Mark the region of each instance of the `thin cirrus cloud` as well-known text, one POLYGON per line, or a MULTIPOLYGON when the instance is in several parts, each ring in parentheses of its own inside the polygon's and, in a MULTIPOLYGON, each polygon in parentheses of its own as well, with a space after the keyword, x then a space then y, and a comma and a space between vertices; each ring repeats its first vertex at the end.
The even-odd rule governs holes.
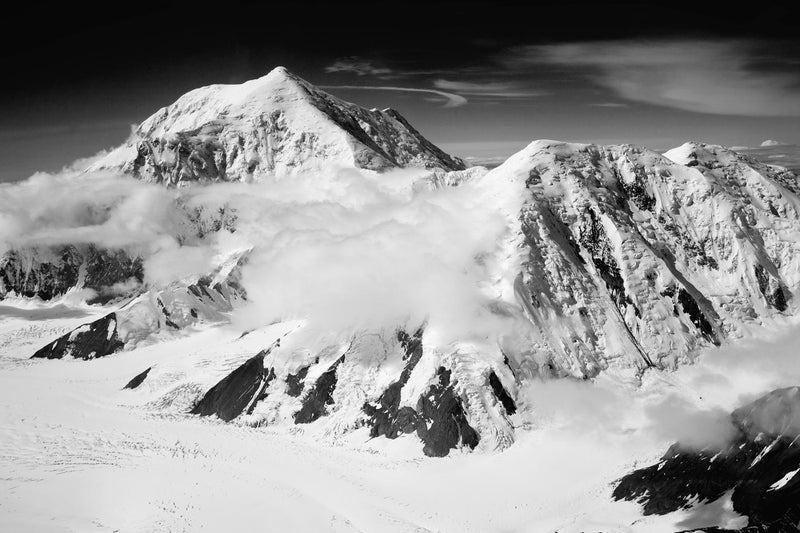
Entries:
POLYGON ((320 88, 329 89, 383 91, 390 91, 433 94, 444 98, 445 102, 443 107, 448 108, 460 107, 468 103, 468 99, 463 96, 443 91, 432 89, 417 88, 390 86, 372 86, 350 85, 321 85, 320 88))
POLYGON ((486 82, 482 83, 462 81, 454 81, 443 79, 436 79, 433 83, 436 88, 448 91, 452 91, 464 95, 494 98, 522 98, 543 96, 549 93, 527 89, 522 84, 514 82, 486 82))
POLYGON ((390 75, 394 72, 387 67, 377 66, 371 61, 359 58, 356 56, 338 60, 325 68, 325 73, 335 73, 339 72, 355 74, 359 76, 363 76, 368 75, 381 77, 390 75))
POLYGON ((765 43, 716 40, 613 41, 521 46, 508 51, 500 60, 511 70, 525 70, 535 67, 547 66, 570 70, 578 78, 588 79, 610 90, 623 99, 695 112, 725 115, 785 117, 800 116, 800 75, 792 59, 776 53, 764 53, 765 43))

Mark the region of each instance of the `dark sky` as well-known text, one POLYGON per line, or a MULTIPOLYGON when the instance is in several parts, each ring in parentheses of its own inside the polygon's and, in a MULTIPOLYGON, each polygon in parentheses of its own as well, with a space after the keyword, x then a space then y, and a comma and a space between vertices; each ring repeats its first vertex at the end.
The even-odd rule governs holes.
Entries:
POLYGON ((237 83, 260 76, 280 64, 338 96, 365 106, 395 107, 434 142, 462 156, 505 156, 536 138, 607 142, 636 142, 661 150, 689 139, 748 146, 769 138, 800 144, 800 41, 790 4, 763 2, 745 11, 723 4, 688 2, 518 2, 391 2, 214 2, 107 4, 105 8, 28 3, 4 11, 2 83, 0 94, 0 181, 25 177, 37 170, 53 171, 74 160, 122 142, 133 125, 192 88, 213 83, 237 83))

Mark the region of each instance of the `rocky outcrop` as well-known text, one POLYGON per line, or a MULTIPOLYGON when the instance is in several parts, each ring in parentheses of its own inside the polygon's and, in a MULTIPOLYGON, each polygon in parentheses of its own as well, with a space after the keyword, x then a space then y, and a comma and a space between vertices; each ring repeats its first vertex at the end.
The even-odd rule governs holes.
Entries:
POLYGON ((153 367, 148 367, 146 370, 137 375, 128 382, 123 388, 123 390, 132 390, 138 388, 145 380, 153 367))
POLYGON ((450 450, 462 446, 471 449, 477 446, 480 439, 479 435, 468 423, 467 416, 460 397, 455 393, 454 384, 450 382, 451 372, 440 366, 437 372, 438 382, 432 385, 424 395, 418 399, 417 409, 422 423, 417 428, 417 434, 424 443, 423 454, 434 457, 440 457, 448 455, 450 450))
POLYGON ((265 174, 283 174, 320 168, 324 164, 378 170, 407 166, 461 170, 465 168, 464 162, 445 153, 427 140, 395 110, 368 110, 336 98, 294 75, 279 66, 264 77, 238 85, 216 85, 197 89, 186 94, 171 105, 160 110, 142 123, 129 141, 92 166, 90 170, 117 169, 147 181, 176 185, 199 181, 246 181, 265 174))
POLYGON ((800 432, 800 388, 794 387, 774 391, 750 404, 733 412, 730 418, 737 432, 724 449, 706 449, 695 451, 682 447, 680 443, 674 444, 656 465, 634 471, 620 480, 613 493, 615 499, 636 501, 642 504, 645 515, 664 514, 691 507, 698 502, 713 502, 729 492, 734 511, 749 518, 748 526, 741 531, 795 531, 800 518, 800 445, 796 440, 800 432))
POLYGON ((297 424, 306 424, 314 421, 327 414, 327 406, 333 403, 333 394, 337 381, 336 371, 338 366, 346 359, 343 354, 320 376, 309 391, 304 395, 301 409, 294 414, 294 422, 297 424))
POLYGON ((404 367, 399 379, 388 386, 375 403, 364 403, 363 410, 369 416, 370 437, 384 436, 393 439, 403 434, 413 433, 422 426, 418 413, 410 406, 400 406, 402 390, 407 383, 414 369, 422 356, 422 329, 418 329, 412 336, 402 330, 398 331, 397 337, 404 351, 404 367))
POLYGON ((310 367, 307 366, 300 369, 295 374, 289 374, 286 378, 286 394, 292 397, 299 397, 303 390, 305 385, 304 381, 310 367))
POLYGON ((0 298, 12 292, 19 296, 28 297, 37 297, 43 300, 48 300, 58 297, 73 289, 91 289, 96 294, 88 298, 88 303, 105 303, 116 297, 130 294, 139 288, 143 280, 143 264, 140 258, 132 257, 122 250, 105 249, 89 244, 34 248, 21 248, 9 251, 0 258, 0 298))
POLYGON ((441 366, 437 371, 436 380, 418 399, 415 408, 407 405, 401 407, 402 391, 423 354, 422 343, 423 330, 419 329, 411 336, 401 329, 398 333, 398 338, 405 353, 404 359, 405 365, 399 379, 388 386, 375 403, 364 403, 363 410, 368 416, 371 437, 383 436, 393 439, 405 434, 414 433, 423 441, 423 453, 429 456, 440 457, 448 455, 450 450, 461 446, 473 448, 478 444, 480 438, 476 431, 470 426, 461 399, 455 392, 450 371, 441 366))
POLYGON ((193 325, 205 323, 216 323, 228 320, 228 314, 238 302, 246 300, 246 292, 241 283, 241 269, 248 257, 249 250, 233 253, 208 275, 188 278, 176 281, 164 286, 151 288, 127 303, 118 310, 119 328, 120 339, 130 348, 160 332, 179 332, 193 325))
POLYGON ((489 374, 488 383, 495 396, 502 405, 507 415, 512 415, 516 413, 516 403, 505 388, 497 374, 493 370, 489 374))
POLYGON ((249 410, 255 403, 263 398, 263 393, 275 376, 274 372, 267 371, 264 366, 264 359, 270 350, 259 352, 211 388, 194 407, 189 413, 202 416, 210 416, 215 415, 224 421, 228 422, 249 410))
POLYGON ((83 325, 75 329, 36 351, 31 358, 61 359, 65 357, 87 360, 105 356, 120 350, 124 347, 124 343, 119 339, 117 318, 115 313, 111 313, 88 324, 83 325))

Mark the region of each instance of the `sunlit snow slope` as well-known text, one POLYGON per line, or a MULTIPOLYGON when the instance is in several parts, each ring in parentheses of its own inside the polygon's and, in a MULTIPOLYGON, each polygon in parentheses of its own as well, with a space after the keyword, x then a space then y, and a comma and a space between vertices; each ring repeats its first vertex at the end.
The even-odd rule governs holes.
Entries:
POLYGON ((191 91, 145 120, 136 130, 129 141, 92 166, 91 170, 118 169, 142 179, 173 185, 194 181, 248 181, 266 173, 289 173, 332 165, 378 170, 407 166, 456 170, 466 168, 462 161, 445 153, 427 140, 393 109, 369 110, 336 98, 317 88, 281 67, 277 67, 264 77, 237 85, 213 85, 191 91))

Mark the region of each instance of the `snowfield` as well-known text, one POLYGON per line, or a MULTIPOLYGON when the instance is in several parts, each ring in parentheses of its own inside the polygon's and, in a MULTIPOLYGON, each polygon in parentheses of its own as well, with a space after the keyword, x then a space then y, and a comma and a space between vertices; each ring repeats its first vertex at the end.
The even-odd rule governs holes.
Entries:
POLYGON ((221 324, 174 340, 90 361, 26 359, 33 345, 88 318, 96 308, 9 303, 4 305, 0 336, 3 341, 0 377, 0 470, 2 474, 0 521, 6 531, 246 531, 258 524, 280 531, 440 531, 444 532, 539 531, 673 531, 692 516, 690 512, 643 518, 636 503, 610 501, 613 482, 639 464, 654 462, 676 433, 647 411, 671 394, 704 407, 731 408, 740 401, 733 389, 743 394, 798 379, 799 363, 753 373, 746 358, 757 347, 771 363, 788 359, 793 328, 789 334, 736 349, 714 349, 697 364, 674 372, 652 371, 638 388, 607 375, 593 384, 585 382, 532 383, 523 393, 536 408, 516 422, 523 427, 514 446, 502 452, 455 453, 444 459, 422 457, 415 436, 369 440, 365 428, 330 441, 316 438, 317 428, 253 427, 190 416, 154 404, 146 392, 121 389, 130 378, 150 366, 168 367, 176 384, 189 368, 207 363, 205 377, 209 383, 296 324, 277 324, 239 339, 241 332, 221 324))

